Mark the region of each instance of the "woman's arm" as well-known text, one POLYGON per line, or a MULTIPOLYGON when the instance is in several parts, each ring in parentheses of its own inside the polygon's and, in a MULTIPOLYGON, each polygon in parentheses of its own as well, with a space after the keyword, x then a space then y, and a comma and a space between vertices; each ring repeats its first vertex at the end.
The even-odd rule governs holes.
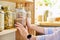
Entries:
POLYGON ((32 25, 30 21, 29 23, 29 19, 27 17, 27 27, 36 31, 43 34, 51 34, 60 29, 60 27, 39 27, 35 25, 32 25))
POLYGON ((30 25, 30 27, 29 28, 34 30, 40 33, 44 34, 44 28, 43 27, 39 27, 35 25, 30 25))
POLYGON ((44 28, 36 26, 36 25, 31 24, 31 23, 27 17, 27 27, 30 29, 32 29, 40 33, 43 33, 44 35, 44 28))
MULTIPOLYGON (((59 39, 60 40, 60 31, 55 31, 57 32, 50 35, 46 35, 40 36, 33 36, 29 39, 32 40, 53 40, 57 39, 55 40, 59 39)), ((20 33, 23 37, 23 38, 27 38, 25 39, 28 40, 27 37, 27 35, 29 35, 28 31, 24 28, 24 26, 19 23, 15 24, 15 26, 16 26, 20 33)))

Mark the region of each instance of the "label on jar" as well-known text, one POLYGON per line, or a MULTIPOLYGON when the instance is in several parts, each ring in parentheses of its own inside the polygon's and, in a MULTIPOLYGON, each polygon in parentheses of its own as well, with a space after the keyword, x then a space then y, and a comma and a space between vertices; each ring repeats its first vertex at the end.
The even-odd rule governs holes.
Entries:
POLYGON ((1 13, 0 11, 0 29, 3 30, 4 30, 4 13, 1 13))

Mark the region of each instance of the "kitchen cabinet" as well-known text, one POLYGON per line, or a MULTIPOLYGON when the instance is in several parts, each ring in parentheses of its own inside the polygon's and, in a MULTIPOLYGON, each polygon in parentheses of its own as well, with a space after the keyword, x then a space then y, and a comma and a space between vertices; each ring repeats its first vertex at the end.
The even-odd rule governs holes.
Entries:
MULTIPOLYGON (((17 9, 18 5, 23 4, 23 5, 27 10, 31 11, 31 20, 32 18, 31 22, 33 25, 35 21, 34 20, 34 0, 0 0, 1 1, 13 2, 16 3, 16 7, 17 9)), ((18 29, 16 32, 16 40, 25 40, 19 33, 18 29)), ((37 34, 36 33, 34 30, 28 29, 29 33, 33 35, 37 34)))

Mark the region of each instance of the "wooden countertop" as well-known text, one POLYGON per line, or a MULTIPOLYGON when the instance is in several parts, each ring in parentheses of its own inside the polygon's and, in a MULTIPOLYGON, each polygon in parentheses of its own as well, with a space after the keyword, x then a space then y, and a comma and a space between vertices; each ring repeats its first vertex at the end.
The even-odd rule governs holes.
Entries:
POLYGON ((2 30, 4 31, 0 32, 0 36, 3 35, 14 32, 18 29, 13 28, 12 29, 2 30))
POLYGON ((55 27, 60 27, 60 22, 41 22, 40 25, 41 26, 52 27, 50 26, 55 27))

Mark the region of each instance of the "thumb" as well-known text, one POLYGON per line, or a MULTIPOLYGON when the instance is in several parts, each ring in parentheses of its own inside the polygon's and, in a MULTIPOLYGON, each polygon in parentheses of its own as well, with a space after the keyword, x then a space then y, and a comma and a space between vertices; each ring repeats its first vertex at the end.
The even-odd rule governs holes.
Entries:
POLYGON ((18 31, 19 30, 21 33, 21 29, 18 27, 16 27, 18 31))

